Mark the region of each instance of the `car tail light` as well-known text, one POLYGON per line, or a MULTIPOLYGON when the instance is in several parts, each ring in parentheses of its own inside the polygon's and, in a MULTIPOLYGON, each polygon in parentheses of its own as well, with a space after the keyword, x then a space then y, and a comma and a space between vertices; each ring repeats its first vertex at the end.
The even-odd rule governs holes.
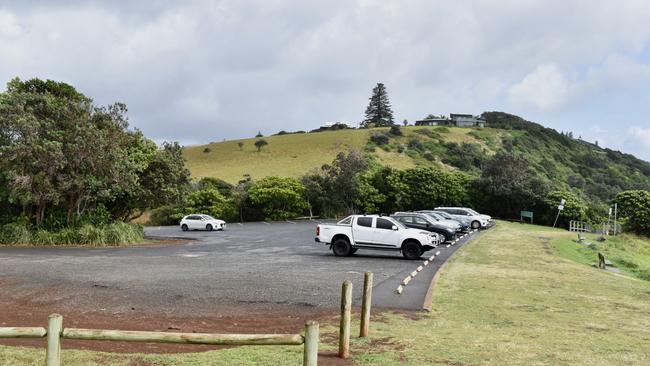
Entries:
POLYGON ((319 236, 320 234, 320 228, 321 227, 317 226, 316 231, 316 236, 319 236))

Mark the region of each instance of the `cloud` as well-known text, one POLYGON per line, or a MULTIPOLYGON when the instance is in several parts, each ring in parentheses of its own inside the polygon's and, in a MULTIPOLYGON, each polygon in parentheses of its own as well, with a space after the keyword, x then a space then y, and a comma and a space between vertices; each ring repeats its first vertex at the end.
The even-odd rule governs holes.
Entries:
POLYGON ((570 98, 574 88, 555 64, 538 66, 535 70, 528 74, 518 83, 512 86, 508 91, 508 96, 511 102, 518 104, 531 105, 543 110, 554 109, 568 102, 570 98))
MULTIPOLYGON (((128 104, 130 121, 152 138, 199 142, 251 136, 259 130, 267 134, 283 130, 307 130, 331 120, 361 121, 372 86, 378 82, 385 82, 398 120, 414 120, 430 113, 479 113, 486 110, 510 110, 553 127, 558 113, 577 109, 592 110, 603 104, 595 99, 627 94, 640 95, 650 79, 650 68, 643 56, 650 39, 650 9, 643 0, 616 2, 582 0, 569 2, 559 0, 478 2, 407 0, 398 2, 365 0, 299 1, 214 0, 123 2, 69 0, 63 1, 30 0, 0 4, 0 83, 16 76, 50 78, 69 82, 101 104, 119 101, 128 104)), ((640 101, 626 108, 647 114, 640 101)), ((575 124, 591 122, 578 110, 575 124)), ((597 123, 611 129, 607 117, 597 123)))

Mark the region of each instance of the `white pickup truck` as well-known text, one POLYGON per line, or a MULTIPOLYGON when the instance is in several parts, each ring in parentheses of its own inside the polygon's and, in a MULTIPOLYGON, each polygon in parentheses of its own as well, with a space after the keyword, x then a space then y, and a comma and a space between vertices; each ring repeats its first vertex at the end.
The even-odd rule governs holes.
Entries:
POLYGON ((426 231, 408 228, 401 223, 389 217, 384 217, 376 215, 351 215, 335 224, 319 224, 316 229, 316 242, 327 244, 336 256, 348 256, 353 254, 359 249, 389 250, 400 251, 406 259, 418 259, 425 251, 433 249, 439 244, 437 235, 426 231))

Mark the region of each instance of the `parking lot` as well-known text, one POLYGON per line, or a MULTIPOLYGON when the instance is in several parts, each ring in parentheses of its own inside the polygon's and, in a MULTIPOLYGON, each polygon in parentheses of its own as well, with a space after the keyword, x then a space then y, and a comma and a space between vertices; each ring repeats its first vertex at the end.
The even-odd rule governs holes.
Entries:
POLYGON ((364 271, 372 271, 375 276, 374 306, 407 309, 420 309, 431 279, 437 268, 460 244, 450 248, 440 247, 441 255, 399 296, 393 292, 403 278, 422 262, 405 260, 398 252, 390 252, 361 250, 351 257, 334 257, 326 245, 315 243, 313 239, 316 222, 285 222, 232 224, 223 232, 190 231, 184 233, 177 227, 151 227, 145 229, 147 235, 162 238, 188 238, 188 244, 125 248, 0 248, 0 277, 14 280, 19 291, 31 290, 40 297, 38 301, 56 301, 66 305, 84 307, 85 302, 90 307, 101 301, 101 306, 119 311, 135 308, 145 311, 161 311, 181 313, 219 306, 238 306, 256 304, 264 306, 291 305, 324 308, 338 307, 341 283, 346 279, 353 281, 355 297, 360 297, 364 271))

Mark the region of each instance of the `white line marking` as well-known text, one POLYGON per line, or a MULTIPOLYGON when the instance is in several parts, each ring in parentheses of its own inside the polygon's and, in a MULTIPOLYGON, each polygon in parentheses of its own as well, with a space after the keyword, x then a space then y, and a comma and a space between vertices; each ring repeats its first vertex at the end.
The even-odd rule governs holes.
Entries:
POLYGON ((270 223, 264 221, 261 223, 268 225, 270 225, 270 223))
POLYGON ((427 261, 424 261, 423 265, 426 266, 429 264, 429 260, 425 260, 427 261))
POLYGON ((413 271, 412 273, 411 271, 411 276, 414 277, 418 276, 417 275, 417 271, 413 271))
POLYGON ((449 245, 445 246, 448 248, 451 246, 449 245))
POLYGON ((405 286, 411 281, 412 277, 410 276, 406 277, 402 282, 402 285, 400 286, 405 286))
POLYGON ((284 220, 287 222, 292 224, 296 224, 296 223, 289 220, 284 220))
POLYGON ((403 290, 403 286, 400 285, 396 290, 397 294, 401 294, 403 290))
POLYGON ((416 270, 419 272, 423 270, 423 266, 419 266, 416 270))

